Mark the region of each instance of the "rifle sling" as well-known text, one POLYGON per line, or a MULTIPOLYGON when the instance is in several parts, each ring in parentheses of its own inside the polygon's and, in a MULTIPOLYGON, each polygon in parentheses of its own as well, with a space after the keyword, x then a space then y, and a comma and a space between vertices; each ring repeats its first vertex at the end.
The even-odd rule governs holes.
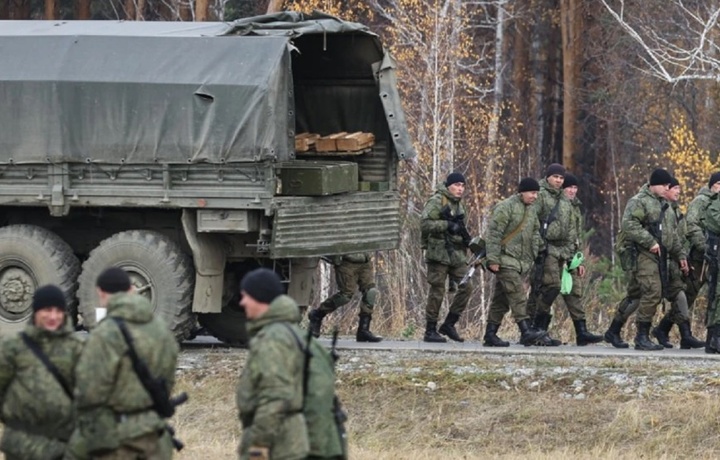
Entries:
POLYGON ((38 344, 31 339, 25 332, 21 332, 20 335, 26 345, 42 363, 58 382, 70 400, 73 400, 73 394, 67 381, 61 374, 59 370, 49 359, 45 353, 43 353, 38 344))
POLYGON ((312 331, 308 327, 308 332, 307 347, 303 344, 301 339, 289 324, 282 322, 282 323, 290 332, 295 340, 297 345, 304 355, 303 374, 303 409, 304 411, 308 388, 310 359, 312 358, 312 353, 310 350, 310 343, 312 335, 312 331))

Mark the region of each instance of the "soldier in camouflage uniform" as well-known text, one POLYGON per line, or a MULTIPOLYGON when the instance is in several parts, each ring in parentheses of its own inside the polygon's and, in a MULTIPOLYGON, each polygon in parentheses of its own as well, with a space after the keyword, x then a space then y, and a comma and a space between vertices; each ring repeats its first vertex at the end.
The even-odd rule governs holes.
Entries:
POLYGON ((538 182, 531 178, 525 178, 520 181, 517 193, 499 203, 493 208, 485 241, 487 254, 486 259, 487 268, 495 275, 494 295, 489 309, 487 326, 484 338, 484 346, 506 347, 510 344, 496 335, 504 316, 510 309, 521 334, 520 342, 525 345, 546 345, 547 332, 532 329, 526 309, 525 289, 523 279, 530 271, 540 245, 539 224, 534 203, 540 188, 538 182))
POLYGON ((303 414, 303 375, 304 355, 302 349, 298 346, 296 337, 301 337, 302 333, 296 325, 300 318, 298 307, 290 297, 283 295, 283 288, 279 277, 269 269, 257 269, 246 275, 241 282, 242 297, 240 303, 246 312, 248 332, 251 338, 247 360, 237 387, 237 405, 243 428, 239 454, 241 460, 253 459, 264 460, 274 459, 293 460, 305 459, 309 451, 309 442, 305 418, 303 414))
POLYGON ((128 353, 128 345, 115 319, 123 321, 131 335, 137 355, 157 379, 165 379, 168 395, 172 391, 179 348, 174 336, 165 323, 153 315, 152 306, 146 298, 135 293, 127 273, 118 268, 109 268, 99 275, 96 283, 100 306, 107 309, 107 315, 91 332, 76 369, 77 388, 76 395, 79 430, 93 459, 111 460, 132 459, 164 460, 172 458, 172 440, 166 429, 167 423, 153 408, 153 400, 137 376, 128 353))
POLYGON ((662 212, 663 206, 670 207, 663 198, 673 177, 665 169, 657 169, 650 175, 650 181, 641 188, 638 194, 629 200, 623 215, 619 239, 625 247, 620 260, 627 259, 630 253, 629 261, 622 262, 628 281, 626 298, 619 304, 611 325, 605 334, 605 340, 617 348, 627 348, 628 344, 621 339, 621 330, 628 318, 637 310, 637 333, 635 339, 635 350, 662 350, 664 347, 651 341, 649 336, 653 318, 663 296, 658 257, 663 244, 668 254, 668 263, 678 263, 683 273, 688 271, 687 261, 680 241, 673 227, 671 212, 662 212), (662 224, 663 228, 661 242, 651 233, 652 227, 662 224))
MULTIPOLYGON (((680 331, 681 340, 680 345, 681 349, 701 348, 705 346, 705 342, 699 340, 692 336, 690 321, 691 313, 687 292, 692 290, 692 286, 696 280, 691 268, 687 275, 683 274, 676 264, 669 264, 670 285, 669 290, 669 298, 673 299, 671 308, 662 318, 657 327, 653 328, 652 334, 664 348, 674 348, 669 339, 669 334, 673 325, 677 324, 680 331)), ((686 253, 689 252, 690 244, 687 234, 687 222, 678 205, 681 188, 678 180, 674 176, 665 197, 670 204, 669 214, 674 227, 686 253)), ((665 231, 670 231, 669 226, 665 231)))
MULTIPOLYGON (((602 336, 590 333, 587 329, 585 312, 582 306, 582 299, 586 270, 584 265, 581 265, 570 271, 572 279, 572 288, 571 292, 562 296, 573 323, 576 334, 576 344, 580 346, 597 343, 603 340, 602 336)), ((584 221, 582 203, 577 197, 578 185, 578 179, 573 174, 566 174, 562 185, 564 197, 570 204, 571 208, 567 225, 568 230, 567 235, 568 249, 567 253, 576 254, 581 248, 580 240, 584 227, 584 221)), ((565 262, 569 264, 571 257, 565 262)))
POLYGON ((338 291, 320 304, 319 308, 311 310, 308 316, 312 333, 316 337, 320 337, 322 321, 327 314, 331 313, 349 302, 352 298, 356 287, 361 291, 361 302, 358 327, 355 338, 359 342, 380 342, 383 338, 373 334, 369 329, 374 308, 378 295, 378 291, 375 286, 371 253, 356 253, 334 257, 332 261, 335 269, 338 291))
POLYGON ((39 288, 34 294, 32 303, 33 315, 21 335, 6 339, 0 346, 0 418, 5 426, 0 444, 0 449, 8 460, 55 460, 62 459, 75 425, 71 395, 75 384, 74 370, 82 349, 82 340, 74 334, 72 322, 66 314, 66 301, 64 293, 56 286, 49 285, 39 288), (28 346, 25 340, 30 340, 55 367, 63 382, 61 383, 28 346))
POLYGON ((705 253, 708 289, 707 336, 705 350, 706 353, 713 354, 720 354, 720 310, 719 306, 720 300, 717 295, 720 284, 720 276, 718 276, 718 264, 720 264, 720 257, 718 254, 718 249, 720 238, 720 194, 715 192, 710 199, 710 204, 705 208, 704 227, 707 237, 707 245, 705 253))
POLYGON ((422 241, 427 267, 427 281, 430 286, 425 311, 426 321, 425 342, 447 342, 441 334, 461 343, 464 339, 457 332, 455 325, 466 308, 472 289, 471 280, 458 286, 459 281, 463 278, 468 269, 466 263, 466 243, 461 235, 462 227, 467 219, 467 212, 461 201, 465 187, 465 177, 456 171, 447 176, 445 182, 437 186, 434 194, 425 204, 421 221, 422 241), (437 324, 446 288, 446 281, 450 286, 450 291, 456 291, 447 315, 438 332, 437 324))

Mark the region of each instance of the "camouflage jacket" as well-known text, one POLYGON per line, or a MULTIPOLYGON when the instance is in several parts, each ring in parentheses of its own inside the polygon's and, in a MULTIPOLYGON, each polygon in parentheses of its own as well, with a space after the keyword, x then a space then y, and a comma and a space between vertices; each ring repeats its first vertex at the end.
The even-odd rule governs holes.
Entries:
POLYGON ((703 187, 695 198, 691 202, 688 207, 686 218, 687 232, 687 236, 693 255, 693 260, 702 260, 705 249, 705 229, 706 212, 711 202, 712 198, 715 194, 707 187, 703 187))
MULTIPOLYGON (((73 431, 75 423, 72 402, 58 381, 18 335, 5 340, 0 347, 0 417, 5 425, 0 448, 10 458, 34 459, 41 460, 60 458, 73 431)), ((24 331, 30 339, 34 341, 55 366, 71 388, 75 385, 74 370, 81 353, 83 342, 75 333, 68 317, 59 331, 48 331, 29 324, 24 331)))
MULTIPOLYGON (((622 218, 621 227, 625 243, 634 243, 639 251, 650 255, 649 250, 657 241, 648 229, 651 225, 659 220, 662 206, 667 203, 664 199, 653 194, 649 188, 649 184, 644 184, 639 192, 628 201, 622 218)), ((667 250, 670 257, 677 261, 687 258, 678 235, 673 211, 668 207, 663 220, 662 241, 659 241, 667 250)))
POLYGON ((466 250, 461 236, 451 235, 447 232, 448 222, 441 217, 442 209, 448 206, 452 216, 464 215, 467 223, 467 212, 460 199, 451 195, 444 184, 439 184, 433 196, 427 201, 423 210, 421 223, 422 239, 426 261, 453 266, 464 265, 466 261, 466 250))
POLYGON ((179 348, 173 334, 162 320, 153 316, 152 307, 146 298, 137 294, 118 293, 111 297, 107 306, 107 316, 91 332, 76 369, 76 399, 78 411, 78 424, 83 438, 87 441, 90 453, 101 449, 113 449, 123 442, 164 428, 165 423, 152 408, 152 399, 138 378, 128 354, 128 345, 113 317, 123 319, 133 339, 133 344, 138 356, 156 377, 164 379, 168 387, 168 392, 172 391, 179 348))
POLYGON ((688 233, 687 218, 681 211, 678 202, 671 202, 670 206, 672 221, 684 254, 688 255, 691 248, 689 240, 687 237, 688 233))
MULTIPOLYGON (((557 258, 568 260, 572 258, 579 246, 579 240, 582 230, 582 212, 581 203, 577 198, 571 201, 562 195, 553 201, 553 207, 557 204, 558 207, 554 219, 548 226, 546 236, 548 248, 548 254, 557 258)), ((541 230, 547 216, 539 221, 541 230)))
POLYGON ((303 375, 304 355, 289 327, 300 337, 304 335, 296 325, 300 320, 299 308, 289 296, 280 296, 272 302, 268 311, 258 319, 248 321, 247 326, 250 337, 249 352, 236 392, 236 400, 243 431, 239 452, 241 460, 248 459, 248 449, 253 446, 270 448, 272 460, 304 459, 309 451, 309 443, 305 419, 302 413, 303 401, 303 375))
POLYGON ((720 195, 716 194, 710 199, 709 205, 706 208, 705 212, 705 216, 703 222, 705 231, 720 235, 720 195))
POLYGON ((523 274, 529 271, 540 248, 539 222, 534 205, 524 205, 519 194, 515 194, 499 203, 492 210, 486 237, 487 265, 498 264, 502 267, 514 269, 523 274), (512 234, 516 234, 503 245, 503 240, 512 234), (521 230, 515 230, 522 224, 521 230))

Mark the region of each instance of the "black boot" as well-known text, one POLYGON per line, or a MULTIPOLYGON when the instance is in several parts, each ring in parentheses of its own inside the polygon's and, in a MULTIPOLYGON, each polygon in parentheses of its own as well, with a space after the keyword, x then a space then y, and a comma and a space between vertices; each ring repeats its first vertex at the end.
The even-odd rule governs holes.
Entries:
MULTIPOLYGON (((542 313, 538 312, 535 316, 533 323, 534 328, 539 331, 543 331, 547 333, 552 317, 549 313, 542 313)), ((559 346, 563 343, 560 340, 554 339, 549 336, 549 334, 546 334, 546 337, 539 341, 538 341, 537 345, 544 346, 559 346)))
POLYGON ((501 340, 497 335, 497 332, 500 326, 500 325, 496 323, 488 322, 486 328, 485 334, 483 340, 483 346, 490 347, 509 347, 509 342, 501 340))
POLYGON ((604 340, 608 343, 612 344, 613 347, 621 349, 629 348, 629 344, 623 341, 621 335, 621 331, 624 323, 618 320, 614 319, 608 329, 604 335, 604 340))
POLYGON ((437 323, 435 322, 429 322, 429 320, 426 324, 426 329, 423 340, 424 342, 439 343, 444 343, 448 341, 445 338, 438 334, 437 329, 436 331, 437 323))
POLYGON ((674 323, 666 316, 663 316, 657 327, 652 329, 652 335, 657 339, 658 343, 664 347, 669 349, 673 348, 673 344, 669 342, 669 334, 671 330, 674 323))
POLYGON ((374 335, 369 329, 371 320, 371 316, 368 314, 360 314, 359 319, 358 327, 356 335, 356 342, 372 342, 374 343, 382 341, 382 337, 374 335))
POLYGON ((705 342, 693 337, 689 320, 679 324, 678 326, 680 330, 681 339, 680 344, 680 349, 686 349, 703 348, 706 344, 705 342))
POLYGON ((663 346, 652 342, 649 336, 651 326, 651 322, 637 322, 637 331, 636 336, 634 340, 635 346, 633 347, 637 350, 656 351, 662 350, 665 348, 663 346))
POLYGON ((536 345, 540 342, 547 337, 547 332, 540 330, 533 329, 530 325, 530 321, 526 319, 519 322, 517 324, 521 334, 520 343, 526 346, 536 345))
POLYGON ((707 328, 707 335, 706 339, 705 352, 709 354, 720 354, 720 339, 718 336, 718 326, 711 326, 707 328))
POLYGON ((321 335, 321 330, 322 322, 327 313, 324 312, 319 309, 314 309, 309 312, 308 316, 309 322, 309 328, 313 336, 317 338, 321 335))
POLYGON ((455 326, 460 317, 459 315, 455 313, 449 312, 445 320, 439 329, 439 333, 444 335, 456 342, 464 342, 464 340, 458 333, 455 326))
POLYGON ((576 344, 579 346, 584 346, 589 344, 593 344, 601 342, 604 338, 602 336, 596 335, 589 332, 586 327, 586 320, 574 320, 573 324, 575 328, 576 336, 576 344))

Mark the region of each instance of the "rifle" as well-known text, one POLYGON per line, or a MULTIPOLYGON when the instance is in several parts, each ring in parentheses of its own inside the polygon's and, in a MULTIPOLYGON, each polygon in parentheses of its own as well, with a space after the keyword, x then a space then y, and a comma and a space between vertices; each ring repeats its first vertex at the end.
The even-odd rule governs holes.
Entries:
POLYGON ((662 289, 662 297, 668 300, 673 300, 669 298, 670 277, 669 279, 668 260, 667 249, 662 242, 664 215, 669 207, 669 203, 664 203, 661 208, 661 212, 657 221, 651 222, 648 226, 649 233, 656 239, 659 246, 658 261, 658 265, 662 289))
MULTIPOLYGON (((189 399, 187 393, 183 392, 174 397, 170 397, 165 379, 153 377, 146 364, 139 358, 134 347, 133 340, 124 322, 121 318, 113 317, 112 318, 118 326, 125 340, 128 347, 128 354, 131 360, 133 368, 140 382, 150 396, 153 402, 152 409, 163 418, 169 418, 174 415, 176 407, 186 402, 189 399)), ((167 423, 165 429, 170 434, 174 448, 178 451, 182 450, 184 445, 181 441, 175 438, 175 430, 167 423)))
MULTIPOLYGON (((476 266, 480 264, 480 261, 486 257, 487 253, 486 248, 485 241, 478 237, 473 239, 469 246, 473 254, 471 258, 468 262, 468 264, 470 267, 467 272, 457 285, 462 285, 466 283, 474 274, 476 270, 476 266)), ((483 267, 481 264, 480 266, 482 269, 483 267)))
MULTIPOLYGON (((453 216, 449 205, 446 205, 441 211, 441 215, 442 219, 449 222, 453 222, 459 225, 459 235, 462 239, 465 247, 469 247, 471 243, 472 238, 467 229, 464 218, 465 218, 464 214, 460 214, 453 216)), ((452 250, 452 244, 446 236, 446 246, 450 244, 450 250, 452 250)))
POLYGON ((558 197, 555 205, 547 217, 542 223, 540 230, 540 234, 544 247, 539 253, 534 262, 534 273, 531 291, 534 295, 538 294, 542 286, 542 282, 544 274, 544 265, 548 255, 548 248, 547 233, 549 226, 556 220, 561 198, 563 197, 558 197))
POLYGON ((705 260, 709 267, 708 286, 708 293, 707 298, 708 302, 706 312, 705 321, 706 325, 710 317, 714 316, 715 308, 715 301, 719 268, 718 259, 718 249, 720 238, 718 235, 708 231, 707 234, 707 238, 706 251, 704 255, 705 260))

